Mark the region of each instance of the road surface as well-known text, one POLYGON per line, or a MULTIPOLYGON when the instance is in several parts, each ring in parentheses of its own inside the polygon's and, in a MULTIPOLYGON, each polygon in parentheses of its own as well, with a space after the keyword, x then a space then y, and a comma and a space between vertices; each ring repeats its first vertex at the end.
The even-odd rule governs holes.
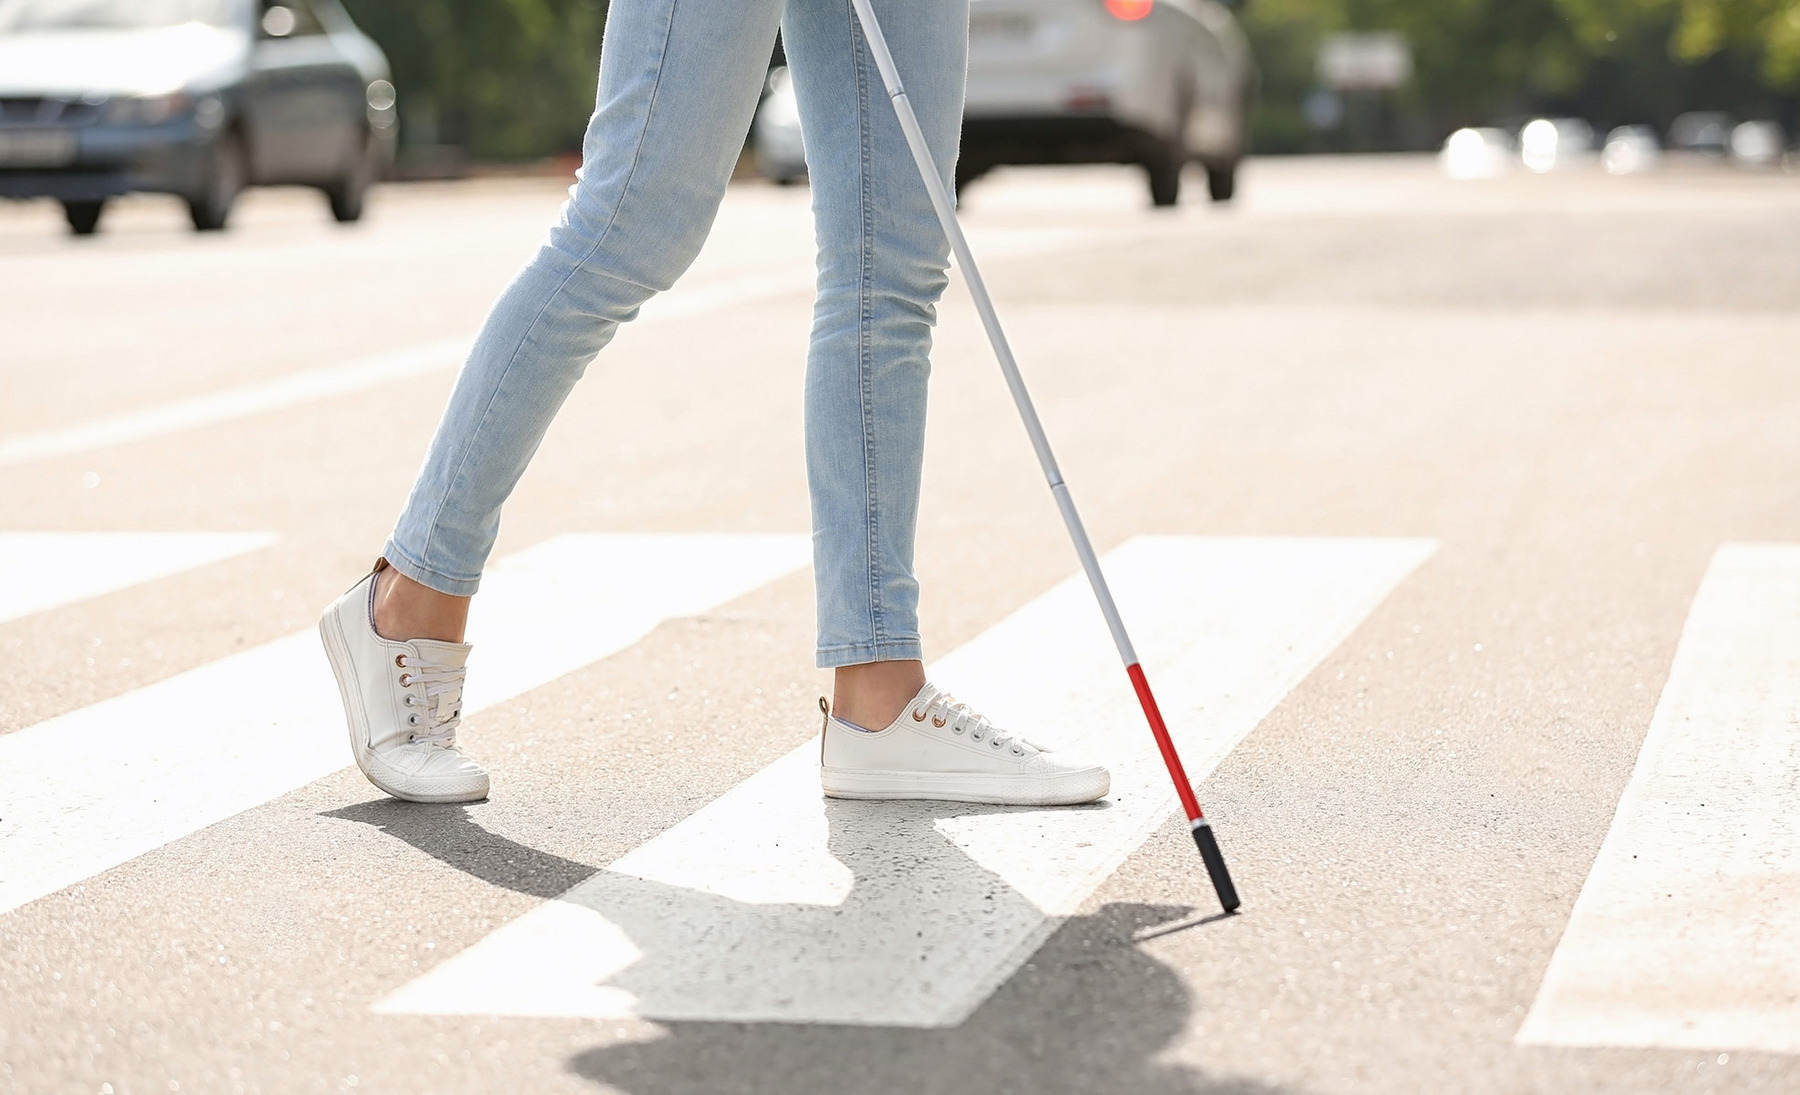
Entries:
POLYGON ((1244 896, 1242 915, 1221 920, 965 294, 954 285, 940 312, 918 567, 933 675, 1034 735, 1106 749, 1119 777, 1106 804, 1068 812, 821 802, 810 763, 827 674, 814 669, 800 399, 812 275, 805 190, 736 185, 696 267, 589 369, 512 502, 476 622, 465 746, 494 770, 493 798, 464 808, 390 802, 353 770, 311 624, 367 568, 405 495, 470 336, 556 211, 562 183, 528 178, 384 188, 363 226, 337 227, 306 191, 254 192, 228 234, 196 237, 172 201, 124 201, 92 241, 65 238, 54 206, 0 207, 0 1091, 47 1092, 1445 1092, 1794 1092, 1800 1065, 1800 181, 1696 166, 1619 179, 1588 171, 1456 184, 1423 158, 1253 161, 1235 206, 1147 209, 1136 173, 1111 168, 1002 171, 970 188, 963 211, 1018 354, 1244 896))

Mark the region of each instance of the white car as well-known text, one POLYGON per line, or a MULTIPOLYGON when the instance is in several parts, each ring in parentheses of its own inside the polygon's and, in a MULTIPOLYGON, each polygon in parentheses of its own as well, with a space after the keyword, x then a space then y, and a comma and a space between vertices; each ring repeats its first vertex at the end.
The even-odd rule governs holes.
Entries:
MULTIPOLYGON (((1236 167, 1245 154, 1256 73, 1246 40, 1229 9, 1217 0, 971 0, 968 85, 957 181, 963 185, 1001 164, 1136 163, 1146 170, 1152 202, 1162 207, 1177 203, 1184 166, 1195 161, 1205 169, 1211 198, 1228 201, 1234 192, 1236 167)), ((778 74, 758 116, 753 136, 757 160, 765 174, 784 183, 804 174, 791 85, 778 74)))

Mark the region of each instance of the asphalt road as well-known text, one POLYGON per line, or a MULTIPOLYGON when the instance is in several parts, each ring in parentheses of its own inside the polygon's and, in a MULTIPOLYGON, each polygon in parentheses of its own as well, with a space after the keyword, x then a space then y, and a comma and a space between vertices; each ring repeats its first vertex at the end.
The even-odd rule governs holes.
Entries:
MULTIPOLYGON (((66 239, 53 206, 0 206, 0 1091, 47 1092, 1537 1092, 1795 1092, 1800 1081, 1800 289, 1800 179, 1691 165, 1626 179, 1587 172, 1451 183, 1426 158, 1255 161, 1235 206, 1149 210, 1138 175, 1110 168, 999 172, 968 190, 963 213, 1075 495, 1145 627, 1139 641, 1244 895, 1242 915, 1220 920, 1181 821, 1145 782, 1089 813, 820 808, 803 762, 828 675, 813 669, 800 406, 812 244, 804 189, 734 186, 700 262, 588 371, 509 507, 497 555, 516 560, 471 668, 492 690, 461 736, 494 771, 494 797, 466 808, 388 802, 351 768, 305 629, 371 562, 418 466, 465 340, 555 213, 560 184, 533 178, 384 188, 363 226, 337 227, 313 193, 253 193, 228 234, 195 237, 172 201, 123 201, 94 240, 66 239), (557 635, 544 664, 521 639, 557 635)), ((1066 586, 1076 566, 966 296, 955 286, 941 311, 919 553, 927 653, 977 707, 1102 713, 1128 770, 1141 733, 1112 687, 1098 617, 1066 586)))

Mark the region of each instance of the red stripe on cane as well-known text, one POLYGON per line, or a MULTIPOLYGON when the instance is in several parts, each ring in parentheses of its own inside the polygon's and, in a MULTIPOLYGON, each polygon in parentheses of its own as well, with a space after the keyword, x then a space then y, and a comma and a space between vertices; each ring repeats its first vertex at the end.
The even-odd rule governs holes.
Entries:
POLYGON ((1175 785, 1185 813, 1190 822, 1201 819, 1203 815, 1144 674, 1139 663, 1134 662, 1126 668, 1166 766, 1175 785))

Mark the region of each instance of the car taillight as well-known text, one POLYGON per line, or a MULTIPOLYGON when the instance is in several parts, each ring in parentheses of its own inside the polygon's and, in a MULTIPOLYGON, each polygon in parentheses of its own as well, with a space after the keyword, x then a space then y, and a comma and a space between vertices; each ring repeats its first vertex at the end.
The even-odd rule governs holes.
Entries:
POLYGON ((1123 21, 1135 21, 1145 18, 1154 7, 1154 0, 1105 0, 1105 7, 1110 14, 1123 21))

